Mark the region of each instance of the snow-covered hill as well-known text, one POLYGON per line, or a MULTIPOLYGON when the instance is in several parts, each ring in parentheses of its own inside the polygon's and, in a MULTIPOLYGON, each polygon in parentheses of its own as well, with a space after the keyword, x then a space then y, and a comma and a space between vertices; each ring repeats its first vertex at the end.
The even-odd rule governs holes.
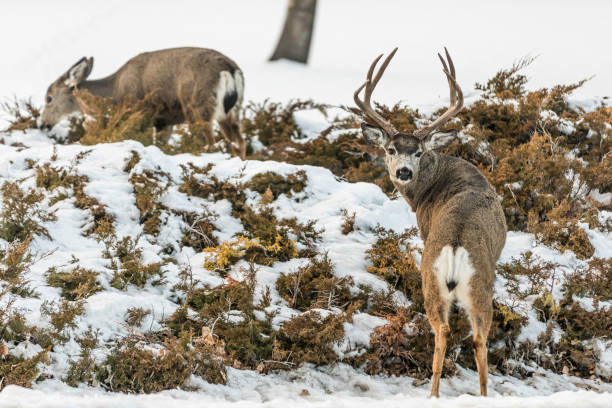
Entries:
MULTIPOLYGON (((258 403, 268 406, 285 405, 288 399, 306 405, 316 402, 325 406, 364 405, 384 400, 387 407, 405 404, 407 400, 428 406, 449 403, 422 400, 428 391, 428 383, 414 383, 410 377, 395 378, 371 377, 345 364, 319 369, 307 365, 296 371, 265 375, 253 371, 228 369, 228 385, 209 385, 194 377, 191 382, 201 389, 195 393, 166 391, 158 398, 102 395, 100 390, 72 389, 60 381, 66 377, 71 362, 79 358, 81 347, 75 340, 90 331, 97 332, 101 347, 95 350, 95 359, 102 360, 114 342, 135 332, 124 322, 129 308, 141 308, 151 310, 139 327, 143 332, 161 330, 165 320, 179 307, 173 287, 180 283, 180 270, 186 266, 191 270, 193 279, 211 286, 227 283, 227 279, 244 280, 248 262, 240 261, 232 267, 227 278, 203 268, 210 253, 198 252, 180 243, 188 226, 177 213, 214 214, 215 235, 219 242, 229 240, 243 229, 241 221, 232 216, 231 204, 226 200, 202 199, 179 191, 184 175, 182 166, 211 167, 205 178, 215 177, 237 185, 247 182, 256 175, 271 171, 285 176, 304 170, 307 182, 303 191, 289 195, 282 194, 270 204, 277 219, 296 217, 299 223, 315 222, 315 228, 322 231, 316 251, 329 253, 337 277, 351 276, 355 287, 362 284, 377 290, 388 288, 386 282, 367 271, 366 251, 376 240, 375 229, 378 225, 399 232, 416 225, 415 216, 401 198, 389 199, 375 184, 342 182, 327 169, 268 161, 243 161, 220 153, 167 156, 154 146, 146 147, 135 141, 90 146, 57 145, 40 130, 2 134, 4 144, 0 144, 0 176, 3 182, 16 182, 24 191, 34 187, 45 194, 39 205, 40 209, 55 215, 55 220, 40 222, 47 233, 35 235, 30 245, 33 260, 24 275, 27 286, 36 292, 36 297, 4 296, 1 301, 26 316, 28 324, 41 329, 52 328, 49 315, 40 313, 44 303, 62 301, 61 289, 49 286, 49 269, 69 271, 78 266, 96 272, 101 290, 85 299, 83 312, 75 320, 75 327, 64 329, 70 340, 51 349, 49 365, 40 365, 48 380, 34 386, 34 392, 10 385, 0 396, 1 406, 32 406, 44 393, 48 406, 86 406, 94 399, 114 406, 162 403, 171 399, 189 405, 207 401, 229 406, 258 403), (49 191, 37 187, 37 169, 47 166, 86 178, 83 192, 103 205, 107 214, 113 218, 116 236, 136 238, 145 265, 170 257, 174 261, 162 267, 163 283, 152 284, 149 280, 142 288, 128 283, 124 290, 116 288, 111 260, 104 255, 105 246, 97 236, 88 233, 96 222, 90 211, 75 207, 75 196, 71 189, 61 186, 49 191), (158 235, 145 234, 131 177, 148 172, 163 172, 164 191, 156 201, 164 206, 158 235), (345 216, 342 209, 355 214, 354 232, 344 235, 341 231, 345 216), (140 159, 128 169, 125 164, 136 155, 140 159), (306 389, 308 396, 299 396, 306 389)), ((610 401, 611 384, 559 375, 537 369, 538 375, 526 380, 493 373, 490 378, 490 398, 486 406, 510 406, 517 403, 527 406, 571 406, 576 400, 603 407, 610 401), (554 393, 584 388, 598 391, 572 393, 554 393), (536 395, 542 396, 528 401, 516 398, 536 395)), ((275 327, 299 313, 279 296, 274 282, 283 274, 295 271, 308 260, 298 258, 257 267, 254 302, 259 302, 269 287, 271 299, 267 310, 276 312, 275 327)), ((511 232, 499 263, 508 262, 529 250, 544 261, 556 262, 560 272, 573 270, 584 263, 569 251, 563 254, 535 243, 532 234, 511 232)), ((373 328, 385 324, 385 319, 358 312, 344 327, 344 339, 335 351, 341 356, 368 345, 373 328)), ((458 376, 442 380, 441 392, 446 398, 475 392, 477 382, 475 372, 459 368, 458 376)), ((589 235, 597 257, 609 258, 612 254, 611 234, 590 230, 589 235)), ((533 341, 546 327, 531 309, 520 339, 533 341)), ((42 351, 41 346, 27 341, 10 344, 9 353, 16 356, 31 357, 42 351)), ((607 343, 600 342, 602 357, 595 372, 608 377, 612 372, 612 354, 607 343)), ((260 193, 246 189, 247 204, 256 209, 262 199, 260 193)), ((505 279, 498 278, 495 295, 503 301, 506 295, 505 279)), ((461 406, 484 403, 463 396, 452 403, 461 406)), ((400 292, 395 292, 398 303, 409 302, 400 292)), ((311 117, 303 126, 313 126, 311 117)))

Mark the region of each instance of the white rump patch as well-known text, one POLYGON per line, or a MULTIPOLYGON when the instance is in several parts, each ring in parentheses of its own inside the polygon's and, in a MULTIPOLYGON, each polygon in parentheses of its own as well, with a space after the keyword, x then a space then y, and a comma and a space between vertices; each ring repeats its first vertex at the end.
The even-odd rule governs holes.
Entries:
POLYGON ((440 289, 441 295, 450 301, 458 300, 461 305, 468 309, 471 307, 470 287, 469 282, 474 273, 474 269, 469 257, 469 254, 465 248, 459 247, 454 251, 450 245, 446 245, 441 251, 433 266, 435 275, 436 275, 440 289), (448 285, 452 283, 456 284, 453 290, 449 291, 448 285))
MULTIPOLYGON (((224 98, 227 93, 237 92, 237 100, 235 106, 241 106, 243 100, 244 86, 244 81, 242 73, 238 68, 233 75, 228 71, 221 71, 219 75, 219 80, 216 91, 216 105, 213 119, 219 121, 224 119, 227 115, 225 112, 224 103, 224 98)), ((233 110, 230 110, 229 114, 233 110)))

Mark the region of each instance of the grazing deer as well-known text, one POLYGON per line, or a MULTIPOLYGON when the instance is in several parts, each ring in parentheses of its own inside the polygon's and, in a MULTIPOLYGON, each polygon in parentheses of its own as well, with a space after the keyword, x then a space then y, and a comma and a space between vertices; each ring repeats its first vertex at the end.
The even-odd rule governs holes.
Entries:
POLYGON ((185 47, 142 53, 131 59, 116 72, 106 78, 95 80, 86 80, 93 67, 93 58, 82 58, 49 86, 46 95, 46 103, 40 124, 42 129, 51 129, 63 116, 76 112, 82 112, 81 101, 77 100, 74 92, 77 88, 86 90, 95 96, 107 97, 116 103, 132 98, 139 100, 147 99, 156 112, 155 125, 157 131, 167 126, 186 122, 204 122, 210 124, 206 136, 208 145, 214 144, 212 121, 218 122, 221 132, 234 153, 244 159, 247 145, 240 132, 239 115, 244 93, 244 81, 242 72, 234 61, 214 50, 209 49, 185 47))
POLYGON ((503 211, 495 191, 476 167, 462 159, 445 155, 434 151, 449 144, 456 136, 452 133, 435 132, 463 108, 463 94, 456 80, 454 64, 445 48, 447 61, 439 54, 450 89, 450 108, 431 124, 410 134, 400 133, 372 108, 370 101, 372 93, 397 49, 386 58, 373 79, 375 68, 382 55, 375 59, 369 69, 366 82, 353 94, 355 102, 368 122, 361 125, 364 138, 368 143, 385 149, 385 161, 392 182, 417 215, 417 221, 424 246, 421 264, 421 274, 426 314, 435 334, 435 345, 432 368, 433 373, 431 396, 439 398, 439 384, 449 332, 449 307, 457 300, 467 312, 472 326, 475 355, 479 378, 481 395, 487 395, 487 340, 492 320, 493 310, 492 301, 496 262, 504 246, 507 230, 503 211), (365 87, 364 99, 360 100, 359 95, 365 87))

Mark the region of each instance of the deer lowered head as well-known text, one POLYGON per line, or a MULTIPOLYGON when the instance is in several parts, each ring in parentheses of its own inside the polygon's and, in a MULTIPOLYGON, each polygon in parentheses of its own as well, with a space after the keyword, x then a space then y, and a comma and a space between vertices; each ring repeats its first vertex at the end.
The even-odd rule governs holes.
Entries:
POLYGON ((55 125, 62 117, 75 112, 83 112, 74 94, 77 87, 86 80, 93 68, 93 57, 89 58, 83 57, 78 61, 48 87, 45 97, 45 107, 41 117, 39 125, 44 129, 49 129, 55 125))

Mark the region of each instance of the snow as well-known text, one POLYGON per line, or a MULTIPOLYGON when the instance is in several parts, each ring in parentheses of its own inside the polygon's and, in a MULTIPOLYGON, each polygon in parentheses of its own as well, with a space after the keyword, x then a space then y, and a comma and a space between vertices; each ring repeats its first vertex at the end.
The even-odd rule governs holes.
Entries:
POLYGON ((193 382, 204 387, 204 391, 198 393, 173 390, 147 395, 129 395, 82 388, 72 388, 54 380, 46 381, 31 390, 9 385, 0 395, 0 402, 3 408, 108 407, 152 408, 169 406, 194 407, 210 406, 221 407, 285 407, 289 404, 296 407, 403 407, 408 406, 431 407, 537 407, 547 408, 558 407, 609 407, 612 396, 609 391, 600 393, 585 390, 581 381, 569 382, 562 376, 544 380, 538 375, 529 380, 534 388, 527 388, 517 379, 490 376, 490 385, 501 390, 485 398, 457 393, 457 389, 477 382, 476 374, 462 371, 457 377, 442 382, 440 392, 446 396, 439 399, 428 399, 429 388, 427 383, 415 387, 409 378, 384 379, 357 373, 343 364, 330 369, 313 369, 307 366, 291 373, 273 374, 262 377, 255 372, 228 370, 228 386, 222 386, 193 382))
MULTIPOLYGON (((129 177, 122 168, 134 150, 141 158, 131 172, 161 169, 167 173, 170 186, 160 200, 171 209, 215 213, 219 240, 229 239, 243 228, 231 215, 231 204, 225 200, 215 202, 187 196, 177 190, 182 176, 181 164, 192 163, 197 166, 213 165, 209 175, 236 183, 247 181, 258 173, 272 171, 285 175, 303 170, 309 178, 304 191, 292 198, 282 195, 271 204, 278 218, 297 217, 300 222, 316 221, 316 228, 323 230, 318 250, 328 252, 338 277, 351 276, 356 285, 365 284, 376 290, 388 289, 384 281, 367 272, 365 252, 375 241, 374 229, 379 225, 400 232, 417 224, 415 215, 401 198, 389 199, 377 186, 367 183, 350 183, 337 179, 328 169, 268 161, 245 161, 220 154, 166 156, 155 146, 145 147, 134 141, 92 146, 56 145, 37 130, 4 134, 5 144, 0 144, 0 177, 5 180, 21 180, 23 186, 33 186, 35 171, 25 164, 28 158, 40 165, 47 162, 54 167, 73 167, 73 171, 90 177, 84 192, 100 200, 115 217, 118 236, 138 236, 142 231, 129 177), (347 235, 341 234, 342 208, 356 214, 354 231, 347 235), (76 154, 89 151, 77 164, 74 160, 76 154), (23 147, 10 146, 19 139, 23 147)), ((15 306, 25 313, 29 323, 45 328, 49 323, 39 310, 43 300, 61 300, 59 290, 45 285, 45 272, 53 265, 62 271, 74 257, 79 265, 98 271, 104 290, 88 298, 73 335, 96 329, 102 342, 127 335, 123 321, 128 308, 139 307, 153 311, 143 325, 154 330, 161 329, 160 322, 177 308, 171 289, 178 281, 178 265, 166 265, 165 284, 121 291, 111 287, 112 272, 101 255, 103 245, 81 234, 88 222, 89 213, 75 208, 70 198, 54 205, 58 220, 44 223, 52 239, 36 237, 30 245, 37 259, 26 276, 40 298, 17 298, 15 306)), ((386 407, 408 400, 432 406, 443 403, 424 400, 429 384, 414 385, 410 377, 396 378, 371 377, 342 363, 335 367, 318 369, 306 366, 292 372, 263 376, 254 372, 230 369, 228 386, 211 386, 194 377, 199 392, 167 391, 157 395, 158 401, 179 400, 186 405, 207 401, 216 405, 265 404, 273 407, 294 399, 298 406, 322 403, 326 406, 361 405, 384 401, 386 407), (299 397, 301 389, 307 389, 311 396, 299 397)), ((544 372, 527 380, 491 374, 489 406, 510 406, 519 397, 540 396, 524 400, 524 406, 563 405, 578 398, 586 398, 596 406, 611 395, 581 391, 575 394, 563 391, 589 389, 612 392, 612 385, 544 372)), ((59 406, 68 400, 77 405, 86 405, 95 399, 100 405, 145 404, 152 398, 108 394, 94 388, 71 389, 55 380, 35 384, 32 391, 9 386, 0 396, 0 403, 11 403, 11 398, 19 398, 19 404, 35 403, 44 392, 46 406, 59 406)), ((277 312, 272 324, 276 328, 296 314, 276 292, 275 282, 281 274, 293 272, 308 260, 293 259, 267 267, 259 266, 257 273, 256 303, 268 286, 273 301, 267 312, 277 312)), ((531 234, 510 232, 500 262, 508 262, 529 250, 544 261, 552 261, 569 270, 585 264, 569 251, 562 253, 536 244, 531 234)), ((364 313, 356 313, 351 323, 345 323, 345 338, 335 349, 340 357, 356 356, 368 345, 372 330, 387 321, 364 313)), ((168 222, 156 240, 143 235, 138 243, 148 263, 159 261, 161 249, 180 241, 179 223, 168 222)), ((61 378, 66 374, 70 360, 76 359, 80 351, 78 344, 73 340, 50 351, 51 365, 41 367, 45 373, 61 378)), ((191 266, 195 280, 214 286, 223 283, 223 278, 203 268, 205 254, 196 253, 189 247, 176 254, 177 262, 191 266)), ((476 372, 461 370, 460 376, 442 380, 441 392, 446 398, 473 393, 477 383, 476 372)), ((530 318, 518 340, 534 340, 546 329, 526 302, 520 305, 530 318)), ((598 256, 610 256, 612 252, 611 234, 587 230, 598 256)), ((609 342, 600 341, 597 346, 602 352, 602 360, 596 370, 602 375, 610 375, 612 364, 609 342)), ((25 342, 10 346, 11 354, 32 356, 41 348, 25 342)), ((246 262, 238 262, 229 274, 233 279, 243 279, 246 262)), ((460 406, 480 403, 477 398, 464 396, 449 401, 460 406)), ((498 277, 495 288, 497 296, 503 303, 506 291, 503 278, 498 277)), ((225 318, 236 322, 243 316, 231 310, 225 318)), ((257 205, 258 195, 247 192, 248 204, 257 205)), ((104 359, 105 351, 98 350, 95 355, 98 360, 104 359)), ((401 293, 396 292, 397 301, 407 302, 401 293)), ((313 126, 312 121, 306 120, 303 127, 313 126)), ((423 246, 416 237, 413 243, 423 246)))
MULTIPOLYGON (((331 104, 352 104, 352 92, 361 83, 372 58, 399 45, 400 50, 376 92, 375 99, 389 105, 402 101, 429 113, 448 102, 448 90, 435 55, 445 44, 452 53, 467 102, 478 96, 473 86, 525 54, 542 54, 526 71, 534 88, 572 82, 595 74, 570 103, 589 110, 601 103, 601 96, 612 94, 612 54, 606 51, 611 4, 606 1, 541 1, 489 2, 472 0, 427 2, 320 0, 310 63, 307 67, 285 61, 266 63, 280 31, 287 0, 181 1, 89 1, 66 0, 53 2, 20 1, 3 6, 0 38, 17 38, 3 43, 4 60, 0 67, 0 97, 30 97, 40 105, 47 86, 83 55, 96 57, 91 78, 105 77, 138 52, 176 46, 200 46, 218 49, 237 61, 246 75, 246 101, 308 99, 331 104)), ((133 149, 142 157, 132 172, 161 169, 168 174, 170 185, 160 201, 171 210, 215 213, 219 241, 230 239, 243 228, 231 214, 231 204, 225 200, 214 202, 180 194, 181 164, 214 165, 211 173, 222 180, 246 181, 260 172, 271 171, 286 175, 304 169, 309 182, 299 201, 282 196, 273 203, 276 217, 297 217, 300 222, 315 220, 323 233, 319 251, 328 251, 338 277, 351 276, 356 284, 370 285, 374 290, 387 289, 387 283, 366 272, 365 252, 375 240, 372 230, 378 225, 400 231, 416 225, 416 216, 402 199, 390 199, 374 184, 341 182, 327 169, 273 162, 244 161, 221 154, 166 156, 155 146, 145 147, 133 141, 93 146, 55 145, 43 131, 3 133, 4 144, 0 144, 0 180, 22 180, 22 186, 34 186, 34 170, 29 169, 25 159, 58 167, 74 166, 75 171, 90 178, 84 192, 104 203, 115 218, 118 236, 136 236, 143 231, 124 164, 133 149), (342 209, 355 214, 355 231, 346 236, 341 233, 342 209), (76 154, 91 150, 80 163, 73 163, 76 154), (19 141, 25 148, 9 145, 19 141)), ((395 407, 410 405, 426 407, 539 407, 612 406, 612 385, 539 371, 528 380, 490 374, 489 399, 474 397, 477 387, 476 372, 462 369, 457 377, 441 380, 441 400, 428 400, 429 382, 418 384, 408 377, 388 378, 368 375, 343 364, 327 368, 303 367, 291 372, 263 376, 253 371, 228 369, 228 386, 212 385, 193 377, 198 392, 173 390, 151 395, 114 394, 90 387, 71 388, 56 379, 35 384, 31 390, 9 385, 0 395, 0 407, 100 407, 215 406, 223 407, 264 406, 395 407)), ((201 284, 220 285, 224 279, 202 267, 205 255, 178 246, 180 221, 171 217, 156 241, 144 237, 138 242, 147 263, 159 261, 161 249, 171 245, 180 265, 166 265, 165 285, 118 290, 109 286, 113 275, 101 254, 103 245, 81 234, 91 222, 89 213, 74 207, 72 198, 54 204, 58 221, 44 223, 53 239, 35 238, 30 246, 37 259, 27 276, 40 298, 18 298, 16 306, 27 314, 28 323, 46 328, 50 322, 39 312, 42 300, 61 300, 59 289, 46 286, 45 273, 50 267, 66 268, 74 257, 80 266, 98 271, 104 291, 89 297, 73 334, 82 334, 90 328, 99 330, 102 342, 126 335, 122 325, 128 308, 140 307, 153 311, 142 325, 154 329, 177 308, 170 289, 178 280, 178 267, 188 264, 201 284)), ((511 232, 499 262, 508 262, 527 251, 569 270, 585 264, 569 251, 562 253, 537 245, 532 234, 511 232)), ((275 329, 297 313, 277 294, 274 283, 281 274, 295 271, 307 261, 295 259, 268 267, 261 266, 257 273, 256 303, 266 287, 271 288, 275 329)), ((372 330, 386 321, 361 312, 345 325, 345 340, 336 348, 339 355, 352 355, 368 344, 372 330)), ((81 350, 73 339, 50 352, 51 364, 43 371, 61 379, 81 350)), ((318 109, 294 114, 307 140, 317 135, 330 124, 318 109)), ((597 256, 612 257, 612 234, 587 230, 597 256)), ((519 340, 534 340, 545 328, 532 311, 519 340)), ((597 341, 603 356, 596 373, 612 375, 611 342, 597 341)), ((11 355, 33 356, 41 347, 24 342, 10 345, 11 355)), ((503 280, 498 278, 495 288, 500 300, 506 294, 503 280)), ((609 202, 611 195, 592 193, 595 198, 609 202)), ((343 113, 337 109, 328 109, 328 118, 343 113)), ((230 273, 239 279, 241 262, 230 273)), ((330 141, 341 135, 341 130, 328 134, 330 141)), ((555 119, 548 111, 542 118, 555 119)), ((95 352, 99 361, 105 353, 95 352)), ((228 319, 241 318, 230 313, 228 319)))

